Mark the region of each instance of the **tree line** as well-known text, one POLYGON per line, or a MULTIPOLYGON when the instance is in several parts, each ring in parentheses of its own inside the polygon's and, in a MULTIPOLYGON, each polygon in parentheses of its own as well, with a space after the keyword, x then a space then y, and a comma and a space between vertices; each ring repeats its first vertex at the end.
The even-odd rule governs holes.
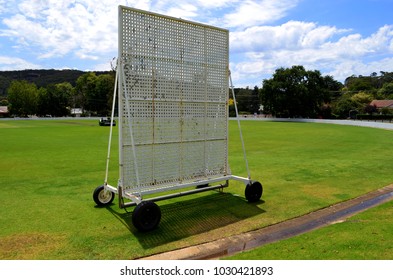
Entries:
MULTIPOLYGON (((393 72, 387 72, 373 73, 369 76, 352 76, 347 78, 343 84, 328 75, 324 76, 317 70, 306 70, 303 66, 297 65, 290 68, 278 68, 270 79, 262 80, 262 87, 246 88, 234 88, 239 114, 263 114, 275 117, 328 118, 345 118, 352 117, 357 114, 375 114, 377 109, 369 104, 373 99, 393 99, 393 72)), ((101 116, 110 115, 115 78, 115 71, 105 72, 84 72, 72 70, 40 70, 33 72, 25 71, 0 72, 0 106, 8 106, 11 116, 27 116, 31 115, 44 116, 69 116, 72 108, 82 108, 85 114, 101 116)), ((235 113, 232 94, 230 89, 229 115, 234 117, 235 113)), ((392 112, 387 109, 382 114, 391 114, 392 112)))
POLYGON ((88 72, 81 74, 75 80, 56 83, 51 83, 38 87, 35 82, 30 81, 23 79, 15 79, 11 80, 8 87, 0 100, 0 105, 8 106, 9 114, 13 116, 25 117, 30 115, 59 117, 66 116, 70 116, 72 108, 81 108, 85 114, 94 115, 101 115, 105 116, 109 114, 111 108, 115 78, 113 72, 105 72, 97 74, 94 72, 88 72))
MULTIPOLYGON (((261 88, 256 87, 253 89, 239 89, 235 90, 236 101, 239 112, 245 114, 263 114, 275 117, 304 118, 337 118, 344 119, 350 117, 354 118, 358 114, 372 114, 377 113, 376 107, 370 105, 372 100, 376 100, 393 99, 393 72, 385 72, 381 71, 379 75, 375 72, 368 76, 352 76, 347 78, 344 83, 339 82, 329 75, 324 76, 317 70, 306 70, 303 66, 297 65, 290 68, 281 68, 277 69, 270 79, 263 80, 261 88)), ((390 109, 385 108, 381 113, 386 114, 392 114, 390 109)))

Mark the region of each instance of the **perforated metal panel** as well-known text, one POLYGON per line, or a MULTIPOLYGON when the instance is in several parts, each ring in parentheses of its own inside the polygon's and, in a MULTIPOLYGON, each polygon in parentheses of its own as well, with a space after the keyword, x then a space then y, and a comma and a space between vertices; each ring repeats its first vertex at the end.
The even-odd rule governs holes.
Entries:
POLYGON ((119 79, 120 162, 121 183, 124 189, 145 192, 154 192, 175 185, 206 180, 213 178, 229 175, 228 156, 228 30, 226 30, 121 6, 119 6, 119 53, 121 72, 119 79))

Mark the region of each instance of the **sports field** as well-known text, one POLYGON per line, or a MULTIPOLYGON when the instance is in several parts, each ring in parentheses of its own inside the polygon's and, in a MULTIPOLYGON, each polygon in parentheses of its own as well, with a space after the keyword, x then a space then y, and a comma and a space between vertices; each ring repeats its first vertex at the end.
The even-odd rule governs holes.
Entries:
MULTIPOLYGON (((108 208, 96 208, 92 198, 92 191, 104 181, 109 127, 100 127, 97 120, 64 119, 60 120, 0 120, 0 181, 2 186, 0 224, 0 259, 131 259, 209 241, 273 224, 377 189, 392 183, 393 131, 369 128, 309 123, 241 122, 252 179, 260 181, 264 186, 263 200, 255 204, 247 203, 244 197, 244 185, 233 181, 223 194, 214 191, 158 202, 162 212, 162 220, 158 229, 148 233, 140 233, 132 226, 130 213, 118 208, 117 201, 108 208)), ((247 176, 236 123, 230 121, 229 161, 233 175, 247 176)), ((115 127, 109 181, 116 186, 118 177, 117 156, 117 127, 115 127)))

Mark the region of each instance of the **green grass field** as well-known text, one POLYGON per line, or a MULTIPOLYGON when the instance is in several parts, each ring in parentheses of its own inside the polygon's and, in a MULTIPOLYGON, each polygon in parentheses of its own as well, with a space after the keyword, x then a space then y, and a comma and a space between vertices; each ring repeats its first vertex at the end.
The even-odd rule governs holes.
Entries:
POLYGON ((393 226, 392 222, 393 210, 393 202, 389 202, 356 215, 341 223, 334 224, 324 228, 285 240, 263 246, 253 250, 235 255, 223 259, 246 260, 258 260, 262 259, 269 260, 343 260, 393 260, 393 247, 392 238, 393 226))
MULTIPOLYGON (((97 120, 30 120, 0 121, 0 180, 2 189, 0 223, 0 259, 131 259, 213 240, 270 225, 391 184, 393 170, 391 162, 393 152, 390 148, 393 138, 393 131, 368 128, 308 123, 280 123, 247 121, 241 122, 252 178, 261 181, 264 186, 263 200, 255 204, 247 203, 244 197, 244 185, 234 181, 224 193, 214 191, 158 202, 162 212, 162 219, 158 229, 148 233, 139 233, 131 224, 131 214, 117 207, 117 200, 108 208, 96 208, 92 198, 93 189, 104 182, 109 127, 99 127, 97 120)), ((229 161, 233 175, 247 176, 236 123, 230 121, 229 161)), ((115 127, 109 180, 115 186, 118 178, 117 131, 115 127)), ((288 255, 284 254, 280 257, 285 260, 288 255)), ((381 248, 374 248, 377 253, 381 248)))

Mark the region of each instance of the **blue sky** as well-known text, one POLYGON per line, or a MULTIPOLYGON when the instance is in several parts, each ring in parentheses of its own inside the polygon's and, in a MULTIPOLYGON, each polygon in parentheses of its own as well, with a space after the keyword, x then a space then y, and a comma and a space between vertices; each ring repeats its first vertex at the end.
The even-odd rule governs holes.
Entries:
POLYGON ((117 56, 117 6, 122 5, 137 8, 225 28, 230 30, 230 67, 235 87, 261 86, 263 79, 270 78, 277 68, 303 64, 307 70, 319 70, 324 75, 331 75, 340 82, 350 75, 369 75, 373 72, 385 71, 393 73, 393 0, 258 0, 182 0, 176 1, 162 0, 17 0, 0 0, 0 70, 47 69, 109 70, 111 60, 117 56))

